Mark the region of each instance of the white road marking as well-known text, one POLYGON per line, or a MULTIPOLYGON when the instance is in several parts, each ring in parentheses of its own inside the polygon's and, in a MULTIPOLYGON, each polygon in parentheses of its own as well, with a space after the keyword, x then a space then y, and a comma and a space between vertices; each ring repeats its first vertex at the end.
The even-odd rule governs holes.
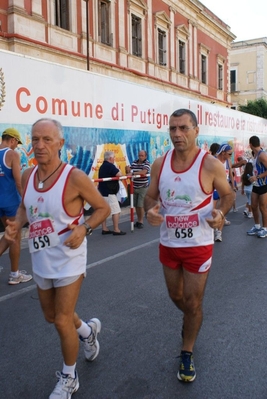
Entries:
MULTIPOLYGON (((108 257, 95 262, 91 263, 86 266, 86 270, 105 263, 110 261, 111 260, 124 256, 130 253, 153 244, 159 242, 159 238, 156 239, 148 242, 131 248, 108 257)), ((6 295, 0 297, 0 302, 4 302, 10 299, 31 291, 35 289, 36 285, 35 284, 27 287, 22 288, 16 291, 6 295)))

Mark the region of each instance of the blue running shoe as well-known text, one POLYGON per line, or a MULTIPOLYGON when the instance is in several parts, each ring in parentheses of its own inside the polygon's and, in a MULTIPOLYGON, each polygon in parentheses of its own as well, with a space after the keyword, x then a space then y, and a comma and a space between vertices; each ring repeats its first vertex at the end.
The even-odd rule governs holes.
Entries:
POLYGON ((262 228, 257 234, 257 237, 262 238, 263 238, 267 237, 267 230, 266 230, 262 228))
POLYGON ((261 230, 261 228, 257 228, 254 226, 249 230, 247 231, 247 235, 251 235, 250 236, 254 235, 258 235, 258 234, 261 230))
POLYGON ((181 352, 180 359, 180 364, 178 372, 177 377, 180 381, 187 382, 192 382, 194 381, 196 377, 196 373, 193 360, 193 356, 192 352, 182 351, 181 352))

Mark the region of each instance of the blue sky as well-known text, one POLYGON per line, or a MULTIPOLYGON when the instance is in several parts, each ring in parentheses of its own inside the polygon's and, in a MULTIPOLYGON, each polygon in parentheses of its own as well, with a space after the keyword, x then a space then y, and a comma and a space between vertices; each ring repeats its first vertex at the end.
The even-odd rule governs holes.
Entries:
POLYGON ((225 0, 221 1, 217 0, 199 0, 230 27, 233 34, 238 37, 234 41, 241 41, 263 37, 267 37, 267 0, 225 0))

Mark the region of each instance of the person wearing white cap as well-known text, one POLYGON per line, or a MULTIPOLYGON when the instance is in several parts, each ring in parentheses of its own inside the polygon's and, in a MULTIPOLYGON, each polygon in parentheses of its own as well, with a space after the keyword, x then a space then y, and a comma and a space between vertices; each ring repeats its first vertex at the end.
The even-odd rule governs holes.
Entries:
MULTIPOLYGON (((6 219, 14 220, 18 208, 21 201, 21 196, 22 192, 21 185, 20 158, 19 153, 15 151, 18 144, 22 144, 20 133, 14 128, 7 128, 2 134, 2 141, 0 145, 0 216, 2 224, 6 227, 6 219)), ((11 269, 8 284, 15 285, 23 282, 27 282, 31 280, 32 276, 23 270, 19 271, 20 245, 20 231, 17 238, 17 239, 10 247, 9 252, 9 256, 11 264, 11 269)))

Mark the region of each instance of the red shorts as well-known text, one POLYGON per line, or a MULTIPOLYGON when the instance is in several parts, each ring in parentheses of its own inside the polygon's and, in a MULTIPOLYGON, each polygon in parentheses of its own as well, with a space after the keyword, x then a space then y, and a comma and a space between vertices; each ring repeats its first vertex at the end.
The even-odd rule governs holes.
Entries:
POLYGON ((161 263, 165 266, 169 267, 173 269, 177 269, 181 267, 192 273, 204 273, 208 271, 211 267, 212 259, 213 245, 201 246, 197 247, 179 248, 174 248, 163 246, 161 243, 159 246, 159 258, 161 263))

